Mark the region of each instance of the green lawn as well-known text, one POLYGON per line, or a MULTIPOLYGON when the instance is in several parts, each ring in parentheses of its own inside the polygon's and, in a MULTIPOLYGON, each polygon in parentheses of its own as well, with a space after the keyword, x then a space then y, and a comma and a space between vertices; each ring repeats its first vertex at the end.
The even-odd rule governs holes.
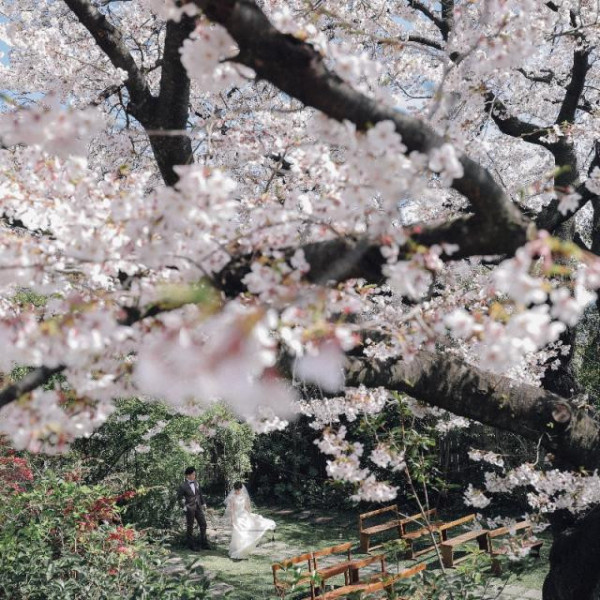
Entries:
MULTIPOLYGON (((241 561, 232 561, 227 555, 228 539, 227 532, 220 527, 215 528, 217 513, 211 511, 208 518, 210 535, 212 529, 213 550, 196 552, 182 551, 176 553, 183 557, 197 557, 202 565, 215 581, 235 588, 230 598, 237 600, 273 600, 277 598, 274 592, 271 569, 271 564, 287 557, 352 540, 357 544, 353 555, 360 556, 358 549, 358 512, 331 513, 308 511, 274 510, 258 508, 257 512, 276 521, 277 528, 273 536, 268 532, 255 552, 249 559, 241 561)), ((531 568, 521 576, 511 574, 510 583, 533 589, 540 589, 548 567, 548 554, 551 540, 546 540, 542 549, 542 556, 540 560, 535 560, 531 568)), ((430 570, 436 568, 435 558, 426 561, 430 570)), ((389 560, 389 569, 395 571, 396 564, 389 560)), ((403 566, 414 565, 411 561, 402 561, 403 566)), ((332 583, 342 583, 344 579, 333 579, 332 583)), ((306 597, 306 594, 296 595, 296 597, 306 597)))

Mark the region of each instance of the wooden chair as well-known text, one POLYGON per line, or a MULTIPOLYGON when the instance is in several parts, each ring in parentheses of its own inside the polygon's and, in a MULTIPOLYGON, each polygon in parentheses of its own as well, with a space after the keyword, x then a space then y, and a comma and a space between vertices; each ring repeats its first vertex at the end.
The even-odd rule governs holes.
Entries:
POLYGON ((401 529, 401 537, 406 543, 408 548, 407 552, 410 559, 415 559, 419 556, 431 552, 436 547, 432 544, 427 546, 416 551, 416 542, 422 538, 431 535, 432 532, 437 533, 438 527, 443 523, 437 519, 437 511, 435 508, 402 519, 400 523, 401 529))
POLYGON ((361 552, 368 553, 372 550, 382 547, 382 543, 375 546, 370 545, 371 536, 378 534, 391 529, 397 529, 398 538, 402 536, 402 529, 401 520, 398 513, 397 505, 391 505, 383 508, 365 513, 359 515, 359 526, 360 544, 361 552), (365 521, 390 512, 389 518, 386 522, 368 527, 365 526, 365 521))
POLYGON ((311 552, 286 559, 272 565, 273 580, 278 596, 283 597, 290 592, 291 588, 308 584, 310 587, 310 596, 304 600, 315 599, 315 594, 314 575, 312 570, 313 562, 313 554, 311 552), (294 576, 293 581, 286 581, 280 578, 280 571, 288 571, 294 569, 294 576), (307 568, 303 571, 301 565, 306 562, 307 568))
POLYGON ((352 563, 351 550, 353 542, 348 542, 325 548, 312 552, 313 570, 323 583, 327 579, 337 575, 344 574, 345 585, 349 583, 349 568, 352 563), (323 558, 342 553, 346 555, 344 559, 340 562, 336 562, 332 564, 323 564, 323 558), (322 562, 321 566, 318 562, 322 562))
POLYGON ((361 598, 374 593, 391 587, 400 580, 413 576, 427 568, 425 564, 420 564, 395 575, 391 575, 378 581, 346 585, 335 590, 329 591, 318 597, 318 600, 331 600, 346 597, 352 594, 360 594, 361 598))
POLYGON ((488 552, 488 531, 483 529, 469 531, 451 538, 448 537, 448 532, 452 529, 463 526, 475 520, 476 514, 471 514, 466 516, 438 526, 437 529, 441 537, 440 549, 443 563, 446 568, 450 568, 470 557, 466 555, 458 559, 454 557, 455 550, 460 546, 470 541, 477 540, 480 549, 488 552))
POLYGON ((502 571, 501 564, 497 557, 506 555, 512 551, 525 548, 529 550, 534 556, 540 557, 540 549, 544 542, 534 538, 531 523, 527 521, 517 523, 511 527, 503 527, 487 532, 488 542, 488 547, 492 560, 491 568, 494 574, 500 575, 502 571), (505 538, 502 545, 499 546, 495 541, 499 538, 505 538), (513 532, 523 532, 522 536, 513 536, 513 532), (506 536, 511 536, 507 541, 506 536))
POLYGON ((379 555, 373 555, 363 559, 353 560, 349 568, 349 584, 355 584, 369 582, 380 580, 388 576, 386 568, 386 561, 385 554, 381 554, 379 555), (368 566, 376 562, 380 562, 380 571, 379 571, 368 576, 365 580, 361 580, 360 573, 359 574, 360 569, 368 566))

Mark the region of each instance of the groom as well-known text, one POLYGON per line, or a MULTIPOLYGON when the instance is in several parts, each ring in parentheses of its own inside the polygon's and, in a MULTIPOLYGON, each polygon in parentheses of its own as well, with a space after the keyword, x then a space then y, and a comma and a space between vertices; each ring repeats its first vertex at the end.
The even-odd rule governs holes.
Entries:
POLYGON ((197 521, 200 531, 200 547, 206 550, 210 548, 206 534, 207 525, 203 510, 207 508, 196 478, 196 472, 194 467, 189 467, 185 469, 185 480, 180 484, 177 494, 177 500, 181 505, 186 515, 187 535, 187 540, 188 546, 192 549, 196 549, 193 540, 194 519, 197 521))

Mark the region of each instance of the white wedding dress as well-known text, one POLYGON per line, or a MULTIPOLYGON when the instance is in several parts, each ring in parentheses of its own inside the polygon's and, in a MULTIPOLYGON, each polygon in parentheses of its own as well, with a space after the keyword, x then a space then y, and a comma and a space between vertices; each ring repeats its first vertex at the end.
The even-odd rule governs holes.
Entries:
POLYGON ((229 548, 229 556, 234 559, 241 559, 247 557, 256 546, 261 537, 269 530, 274 530, 277 524, 272 520, 251 512, 250 499, 245 487, 236 492, 236 490, 232 491, 225 501, 226 507, 225 515, 229 517, 232 529, 231 534, 231 540, 229 548))

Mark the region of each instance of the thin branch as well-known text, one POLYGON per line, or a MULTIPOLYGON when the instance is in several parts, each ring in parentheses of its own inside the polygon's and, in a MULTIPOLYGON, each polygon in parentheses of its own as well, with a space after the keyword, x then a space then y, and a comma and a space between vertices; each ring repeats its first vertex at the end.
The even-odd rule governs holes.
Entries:
POLYGON ((409 42, 417 43, 426 46, 442 51, 444 49, 443 44, 439 42, 419 35, 411 34, 405 39, 409 42))
POLYGON ((438 17, 424 4, 418 0, 407 0, 408 6, 418 11, 422 14, 433 23, 442 31, 444 27, 444 22, 438 17))

